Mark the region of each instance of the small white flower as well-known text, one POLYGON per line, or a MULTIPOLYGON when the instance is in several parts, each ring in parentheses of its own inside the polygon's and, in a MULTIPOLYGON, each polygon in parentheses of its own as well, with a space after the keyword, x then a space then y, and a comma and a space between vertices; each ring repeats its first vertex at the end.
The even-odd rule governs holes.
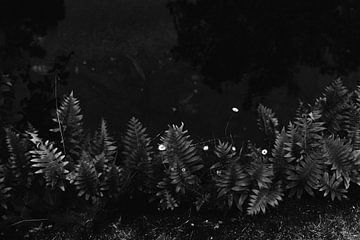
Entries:
POLYGON ((268 152, 267 149, 264 149, 261 151, 262 155, 267 155, 268 152))
POLYGON ((187 170, 184 168, 181 169, 183 173, 184 172, 187 170))
POLYGON ((160 151, 162 151, 166 150, 166 146, 164 144, 160 144, 158 147, 159 152, 160 151))
POLYGON ((218 175, 222 174, 221 173, 221 170, 217 170, 216 173, 218 175))
POLYGON ((231 149, 233 150, 231 151, 236 151, 236 147, 234 146, 233 145, 231 149))
POLYGON ((194 223, 189 224, 193 227, 194 227, 194 223))
POLYGON ((209 147, 210 146, 207 145, 203 146, 203 150, 206 151, 210 150, 209 149, 209 147))
POLYGON ((232 111, 236 113, 239 112, 239 109, 235 107, 234 108, 233 106, 232 111))

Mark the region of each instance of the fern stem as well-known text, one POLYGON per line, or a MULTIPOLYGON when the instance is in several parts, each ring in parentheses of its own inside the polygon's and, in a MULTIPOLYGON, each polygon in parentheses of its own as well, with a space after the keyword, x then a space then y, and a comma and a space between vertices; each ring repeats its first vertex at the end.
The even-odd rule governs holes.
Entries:
POLYGON ((64 139, 62 127, 60 122, 58 106, 57 88, 57 85, 58 75, 55 75, 54 82, 54 91, 55 97, 56 113, 57 119, 59 127, 61 137, 63 148, 64 153, 66 156, 66 152, 64 139))

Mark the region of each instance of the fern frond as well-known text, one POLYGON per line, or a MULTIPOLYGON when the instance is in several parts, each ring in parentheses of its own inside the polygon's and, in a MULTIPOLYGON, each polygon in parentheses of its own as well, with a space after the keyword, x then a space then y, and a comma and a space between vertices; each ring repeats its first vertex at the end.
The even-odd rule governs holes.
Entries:
POLYGON ((160 208, 163 209, 169 209, 173 210, 177 207, 179 207, 179 204, 175 197, 174 197, 168 189, 172 188, 171 187, 171 183, 168 181, 170 180, 166 178, 159 182, 158 184, 158 188, 162 189, 156 193, 156 196, 160 198, 160 208))
POLYGON ((146 128, 144 128, 139 120, 134 117, 130 119, 128 124, 128 128, 122 140, 124 149, 123 154, 125 158, 124 163, 127 169, 129 169, 131 173, 134 177, 133 181, 136 186, 140 188, 140 190, 147 191, 155 187, 154 165, 153 154, 154 154, 153 149, 150 138, 146 132, 146 128))
POLYGON ((353 134, 351 144, 352 142, 353 150, 360 150, 360 127, 359 129, 355 129, 353 134))
POLYGON ((124 149, 123 154, 125 157, 125 164, 128 168, 133 169, 138 169, 142 162, 148 162, 152 160, 153 149, 151 145, 151 140, 146 132, 146 128, 144 128, 139 120, 132 116, 128 124, 128 128, 125 135, 122 140, 124 149))
POLYGON ((314 151, 317 151, 318 148, 322 146, 322 132, 325 130, 324 123, 320 121, 321 115, 319 111, 315 110, 307 114, 303 114, 302 116, 295 119, 294 124, 296 128, 295 132, 298 134, 298 138, 300 138, 300 143, 296 143, 301 147, 302 154, 309 154, 314 151))
POLYGON ((303 158, 302 140, 302 137, 298 129, 294 124, 290 122, 286 134, 286 136, 288 140, 284 143, 285 145, 284 149, 285 153, 286 153, 284 157, 285 157, 288 163, 297 162, 301 161, 303 158))
POLYGON ((349 104, 350 96, 348 89, 344 86, 340 78, 333 82, 330 86, 326 88, 324 93, 322 97, 316 100, 315 107, 320 110, 322 115, 321 119, 325 124, 327 130, 334 134, 338 134, 343 131, 349 129, 349 118, 351 114, 351 108, 349 104))
POLYGON ((11 197, 11 195, 12 187, 7 184, 6 177, 6 168, 4 165, 0 165, 0 205, 3 209, 7 209, 7 202, 11 197))
POLYGON ((14 132, 8 128, 5 128, 5 132, 6 134, 5 138, 9 156, 7 167, 11 171, 12 184, 19 186, 29 186, 31 183, 31 179, 30 162, 28 158, 27 153, 29 150, 29 145, 27 140, 14 132))
POLYGON ((214 153, 217 158, 217 160, 210 168, 210 169, 212 172, 216 172, 217 170, 222 169, 228 164, 232 164, 231 163, 236 154, 236 151, 233 150, 233 145, 227 142, 221 142, 220 139, 218 143, 215 147, 214 153))
POLYGON ((161 138, 162 143, 166 148, 162 153, 163 163, 166 167, 166 173, 170 180, 172 184, 176 185, 176 192, 180 192, 185 193, 185 186, 189 185, 193 185, 197 184, 199 179, 195 174, 204 167, 202 160, 196 149, 192 144, 192 140, 190 140, 186 130, 183 130, 183 123, 180 127, 175 125, 169 127, 169 128, 161 138))
POLYGON ((318 189, 320 181, 321 180, 324 167, 323 160, 318 154, 313 154, 309 155, 305 155, 303 159, 297 164, 290 169, 289 170, 287 176, 288 183, 285 188, 289 190, 289 197, 296 195, 299 199, 305 190, 309 195, 314 196, 313 190, 318 189))
POLYGON ((64 185, 64 181, 66 177, 65 174, 69 172, 65 168, 68 162, 62 160, 66 157, 62 153, 62 152, 55 148, 53 144, 48 141, 43 142, 43 141, 36 133, 26 132, 31 136, 30 140, 34 145, 34 150, 29 151, 30 157, 30 162, 32 163, 32 167, 38 169, 34 174, 42 174, 46 181, 46 185, 52 188, 57 187, 64 191, 65 190, 64 185))
POLYGON ((279 132, 278 129, 278 120, 275 116, 275 115, 271 109, 266 107, 261 104, 260 104, 257 109, 258 113, 258 118, 257 122, 260 130, 266 137, 270 142, 271 146, 279 132))
POLYGON ((124 187, 124 169, 120 168, 120 167, 113 164, 109 169, 106 174, 105 182, 107 193, 110 198, 116 198, 121 194, 124 187))
POLYGON ((268 188, 271 184, 274 177, 273 169, 271 164, 267 164, 262 162, 252 162, 248 168, 247 167, 247 171, 250 176, 251 182, 255 184, 260 188, 268 188))
POLYGON ((80 197, 84 196, 86 200, 90 200, 95 201, 98 197, 102 197, 103 195, 102 191, 107 190, 101 186, 99 179, 100 175, 97 172, 91 158, 90 154, 84 151, 83 151, 81 155, 79 164, 76 168, 76 175, 74 183, 78 192, 78 196, 80 197))
POLYGON ((248 174, 249 174, 252 186, 253 185, 258 185, 259 188, 265 188, 272 184, 272 180, 274 177, 273 167, 268 157, 267 156, 262 154, 262 150, 251 144, 249 146, 248 145, 250 153, 246 155, 249 157, 249 161, 245 164, 245 169, 248 174))
POLYGON ((114 161, 115 156, 117 149, 116 143, 110 135, 108 130, 107 123, 102 117, 101 121, 100 126, 98 130, 95 135, 93 142, 93 154, 96 155, 103 153, 104 153, 105 157, 110 161, 114 161))
POLYGON ((336 199, 335 198, 335 196, 338 200, 347 199, 346 192, 347 194, 347 190, 340 185, 343 185, 343 179, 341 178, 337 178, 335 173, 333 173, 330 179, 329 176, 328 172, 325 172, 322 181, 322 185, 319 191, 324 191, 324 197, 325 197, 330 194, 332 200, 336 199))
POLYGON ((237 206, 241 210, 243 204, 245 200, 244 197, 240 197, 241 195, 248 196, 248 187, 250 184, 250 180, 249 176, 245 171, 244 167, 239 164, 237 159, 233 159, 231 163, 226 165, 224 169, 217 171, 217 175, 214 179, 215 185, 218 193, 217 198, 224 198, 228 200, 228 205, 230 208, 235 201, 237 206))
POLYGON ((106 121, 102 118, 101 121, 100 127, 95 134, 93 141, 91 143, 91 153, 94 155, 95 165, 98 171, 103 171, 108 166, 115 161, 116 154, 117 150, 117 147, 115 142, 109 134, 106 121))
POLYGON ((228 160, 232 158, 236 155, 236 152, 232 150, 233 145, 227 142, 223 142, 219 141, 215 148, 214 152, 216 156, 220 159, 228 160))
POLYGON ((260 212, 261 210, 264 214, 266 211, 266 207, 269 205, 273 207, 274 207, 279 204, 279 201, 281 201, 283 196, 284 195, 282 191, 283 191, 281 182, 277 182, 270 188, 266 188, 254 189, 252 194, 250 195, 249 206, 246 212, 250 215, 254 215, 260 212))
POLYGON ((276 138, 274 147, 272 151, 272 156, 270 159, 271 164, 272 162, 274 174, 277 177, 282 178, 284 177, 286 173, 288 168, 289 168, 287 158, 285 157, 287 153, 286 149, 286 145, 289 141, 288 135, 286 133, 285 129, 282 129, 281 133, 276 138))
POLYGON ((70 154, 72 160, 76 162, 79 157, 81 153, 81 145, 83 137, 83 125, 82 121, 83 119, 83 115, 81 115, 81 109, 80 104, 78 99, 74 97, 73 92, 72 92, 67 96, 65 96, 60 106, 57 110, 57 116, 52 120, 56 123, 56 127, 51 131, 57 132, 61 131, 64 142, 66 154, 70 154))
POLYGON ((354 158, 352 154, 352 150, 350 144, 345 142, 339 138, 330 137, 325 139, 324 146, 324 152, 325 164, 326 164, 331 166, 331 170, 335 171, 336 179, 343 177, 348 185, 350 182, 350 178, 351 172, 354 167, 354 158))

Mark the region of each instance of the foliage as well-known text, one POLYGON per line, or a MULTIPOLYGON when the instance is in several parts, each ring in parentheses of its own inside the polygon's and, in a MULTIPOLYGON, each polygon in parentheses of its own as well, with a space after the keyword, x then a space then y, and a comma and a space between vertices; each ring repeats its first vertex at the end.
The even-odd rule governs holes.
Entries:
POLYGON ((260 104, 257 109, 258 113, 258 124, 259 128, 264 135, 270 146, 274 144, 275 139, 279 132, 277 128, 278 128, 278 120, 279 119, 275 118, 275 115, 272 111, 272 110, 260 104))
MULTIPOLYGON (((200 184, 200 180, 197 174, 204 166, 201 158, 197 152, 196 148, 192 145, 192 141, 187 133, 187 130, 183 130, 184 125, 182 122, 181 126, 171 125, 161 138, 161 145, 166 148, 160 153, 164 167, 164 175, 163 180, 158 183, 158 186, 161 190, 158 195, 167 197, 169 195, 185 195, 187 191, 196 191, 200 184)), ((169 206, 164 206, 164 208, 168 208, 175 205, 171 205, 169 206)))
POLYGON ((122 140, 123 145, 124 165, 128 170, 130 175, 132 176, 135 187, 141 190, 146 192, 154 190, 156 186, 154 172, 154 168, 155 162, 153 158, 153 148, 151 144, 151 140, 149 136, 146 132, 146 128, 143 127, 139 120, 134 117, 130 119, 128 124, 128 128, 122 140))
POLYGON ((57 125, 55 129, 52 130, 55 132, 59 132, 61 135, 61 139, 64 149, 64 151, 68 152, 70 157, 74 159, 74 161, 79 158, 81 151, 81 145, 83 137, 83 130, 82 123, 83 115, 81 115, 81 108, 78 100, 73 95, 72 91, 69 96, 65 96, 63 101, 59 109, 57 110, 56 115, 53 120, 57 125))
POLYGON ((118 156, 118 147, 116 141, 112 138, 106 121, 102 119, 99 127, 93 135, 83 128, 81 111, 79 100, 71 93, 65 97, 54 120, 57 125, 55 140, 44 140, 36 129, 30 125, 23 134, 10 127, 4 128, 4 142, 6 150, 0 162, 0 203, 2 216, 23 216, 25 212, 36 212, 40 211, 36 206, 47 205, 46 211, 53 211, 60 206, 66 209, 85 206, 98 208, 112 202, 120 200, 136 202, 138 197, 151 201, 157 200, 160 208, 172 210, 176 208, 193 206, 198 210, 215 207, 227 210, 235 208, 243 212, 244 206, 248 215, 265 213, 269 206, 277 206, 284 198, 294 196, 301 198, 306 194, 316 197, 325 196, 334 201, 348 198, 349 188, 355 184, 360 185, 359 120, 356 115, 359 108, 359 87, 354 91, 346 90, 338 79, 326 91, 322 100, 317 99, 314 105, 300 105, 295 118, 286 126, 280 126, 272 111, 261 104, 258 109, 259 116, 258 125, 268 141, 264 149, 251 142, 243 143, 239 150, 231 143, 219 140, 215 145, 213 151, 200 152, 198 148, 201 144, 194 143, 184 126, 170 125, 162 135, 157 150, 153 145, 152 139, 138 119, 131 118, 122 140, 122 156, 118 156), (346 103, 340 106, 337 102, 345 99, 346 103), (332 119, 328 116, 330 112, 338 117, 332 119))

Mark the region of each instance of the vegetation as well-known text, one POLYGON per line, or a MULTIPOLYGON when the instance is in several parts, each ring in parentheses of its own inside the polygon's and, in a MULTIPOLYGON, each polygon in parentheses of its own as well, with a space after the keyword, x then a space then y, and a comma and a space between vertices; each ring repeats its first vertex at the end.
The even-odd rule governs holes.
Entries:
POLYGON ((345 88, 339 78, 324 90, 324 94, 312 105, 300 106, 294 119, 286 126, 281 126, 271 110, 262 105, 258 107, 258 125, 266 140, 261 146, 248 141, 240 147, 219 139, 210 146, 194 143, 184 126, 170 125, 160 138, 157 146, 138 119, 134 117, 130 120, 120 146, 112 138, 106 121, 102 119, 98 129, 92 133, 83 128, 83 118, 79 101, 72 92, 64 98, 53 118, 53 127, 50 131, 55 132, 53 140, 43 139, 42 134, 29 124, 24 131, 19 131, 12 127, 4 127, 4 144, 7 150, 1 155, 0 176, 0 202, 2 218, 11 223, 34 217, 43 217, 56 216, 65 211, 86 212, 91 220, 105 209, 123 202, 122 208, 141 209, 152 206, 138 200, 144 198, 157 204, 160 209, 195 209, 199 211, 211 211, 215 209, 245 211, 248 216, 267 212, 270 206, 275 207, 284 199, 314 197, 319 200, 323 196, 333 201, 347 199, 350 191, 360 184, 359 123, 360 93, 358 89, 351 91, 345 88))

